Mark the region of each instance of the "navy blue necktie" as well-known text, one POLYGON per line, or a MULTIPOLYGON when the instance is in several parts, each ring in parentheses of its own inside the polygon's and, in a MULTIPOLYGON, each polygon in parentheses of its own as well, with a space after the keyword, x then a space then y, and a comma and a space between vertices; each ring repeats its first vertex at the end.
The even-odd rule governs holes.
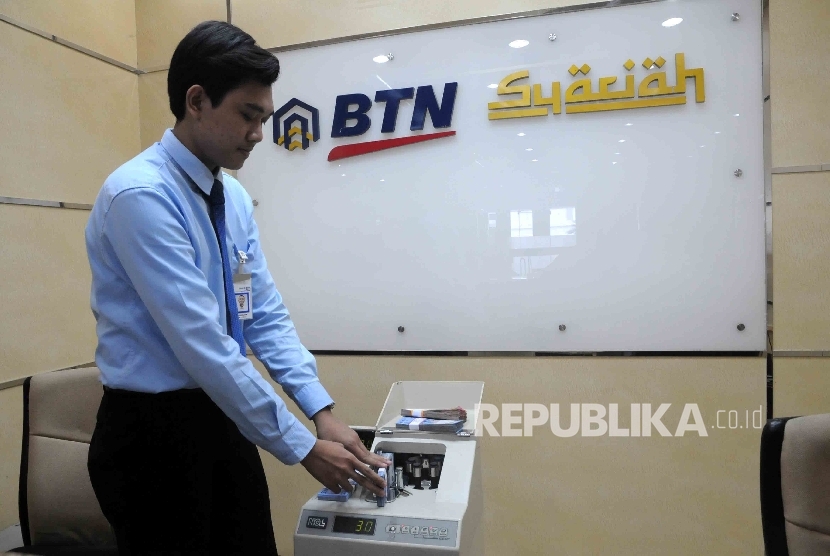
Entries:
POLYGON ((239 345, 241 354, 246 356, 246 351, 241 322, 238 316, 232 278, 226 244, 225 213, 225 201, 223 183, 219 180, 215 180, 210 193, 207 197, 210 218, 218 241, 222 262, 226 307, 227 328, 229 333, 239 345))

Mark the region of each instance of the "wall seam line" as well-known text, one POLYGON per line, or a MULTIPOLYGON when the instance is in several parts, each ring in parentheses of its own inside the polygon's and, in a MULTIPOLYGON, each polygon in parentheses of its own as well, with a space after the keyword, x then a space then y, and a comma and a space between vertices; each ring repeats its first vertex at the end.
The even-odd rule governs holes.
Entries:
POLYGON ((34 27, 18 21, 3 14, 0 14, 0 21, 12 26, 40 37, 110 65, 137 75, 145 73, 141 70, 128 65, 109 57, 57 36, 34 27))
POLYGON ((809 173, 830 171, 830 164, 815 164, 813 165, 783 166, 775 167, 772 168, 772 174, 788 174, 809 173))
POLYGON ((92 210, 93 204, 83 203, 67 202, 14 197, 0 196, 0 204, 43 207, 48 208, 54 208, 76 210, 92 210))

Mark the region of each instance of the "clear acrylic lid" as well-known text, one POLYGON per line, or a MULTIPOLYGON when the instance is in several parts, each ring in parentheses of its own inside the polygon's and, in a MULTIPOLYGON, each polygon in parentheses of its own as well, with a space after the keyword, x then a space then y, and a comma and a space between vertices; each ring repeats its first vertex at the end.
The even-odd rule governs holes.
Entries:
POLYGON ((448 409, 460 407, 466 411, 467 419, 463 426, 463 436, 474 435, 478 418, 478 411, 483 394, 484 382, 476 381, 398 381, 392 385, 376 425, 378 431, 391 431, 391 434, 414 435, 430 435, 459 436, 451 433, 439 433, 396 428, 396 424, 401 417, 401 409, 448 409))

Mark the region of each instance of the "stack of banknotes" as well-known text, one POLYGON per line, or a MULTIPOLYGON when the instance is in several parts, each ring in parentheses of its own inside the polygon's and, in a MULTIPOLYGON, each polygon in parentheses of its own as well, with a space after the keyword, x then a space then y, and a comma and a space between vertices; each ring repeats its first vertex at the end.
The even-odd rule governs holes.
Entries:
POLYGON ((462 429, 466 419, 466 411, 460 407, 453 409, 402 409, 401 412, 402 417, 396 422, 396 428, 403 429, 435 432, 454 433, 462 429))
POLYGON ((467 415, 465 410, 460 407, 450 409, 401 409, 401 415, 405 417, 427 418, 431 419, 454 420, 459 420, 466 421, 467 415))

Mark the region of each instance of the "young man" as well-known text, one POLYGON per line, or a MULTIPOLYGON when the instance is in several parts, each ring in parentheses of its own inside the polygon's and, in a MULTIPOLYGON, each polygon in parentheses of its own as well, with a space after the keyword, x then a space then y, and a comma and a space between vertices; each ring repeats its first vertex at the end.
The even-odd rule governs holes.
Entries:
MULTIPOLYGON (((87 461, 91 480, 103 512, 114 528, 120 554, 164 553, 276 555, 267 484, 255 443, 286 464, 301 463, 316 480, 335 491, 352 489, 349 478, 381 495, 386 483, 367 466, 387 466, 387 461, 367 451, 353 431, 332 414, 333 401, 319 381, 314 358, 301 344, 268 270, 260 245, 251 199, 238 182, 219 168, 240 169, 254 146, 262 140, 262 127, 273 112, 271 86, 279 74, 279 61, 238 28, 223 22, 204 22, 188 33, 173 53, 168 76, 168 95, 176 123, 157 143, 115 171, 105 183, 96 200, 85 234, 92 275, 91 306, 97 321, 98 347, 95 355, 105 389, 87 461), (294 417, 245 356, 245 340, 276 381, 316 425, 317 438, 294 417), (233 276, 250 273, 252 318, 239 321, 233 276)), ((286 508, 286 518, 294 519, 293 509, 286 508)))

